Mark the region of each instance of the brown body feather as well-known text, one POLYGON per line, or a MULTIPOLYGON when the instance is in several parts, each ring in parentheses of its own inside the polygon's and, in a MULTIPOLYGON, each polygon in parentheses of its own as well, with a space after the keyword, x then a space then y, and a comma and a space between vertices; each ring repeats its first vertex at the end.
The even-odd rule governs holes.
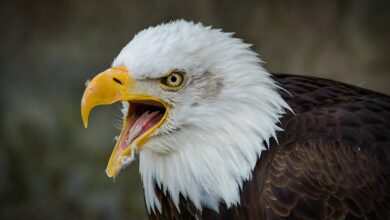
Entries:
POLYGON ((272 140, 269 149, 263 152, 253 172, 253 178, 249 181, 244 183, 240 205, 227 209, 225 205, 221 203, 219 213, 206 208, 201 212, 197 211, 191 201, 181 197, 179 214, 170 198, 156 187, 156 192, 162 204, 162 213, 151 214, 149 219, 316 219, 390 219, 390 97, 385 95, 341 83, 323 79, 282 74, 273 74, 274 79, 287 91, 282 94, 296 114, 288 113, 281 119, 281 127, 285 130, 277 134, 279 144, 272 140))

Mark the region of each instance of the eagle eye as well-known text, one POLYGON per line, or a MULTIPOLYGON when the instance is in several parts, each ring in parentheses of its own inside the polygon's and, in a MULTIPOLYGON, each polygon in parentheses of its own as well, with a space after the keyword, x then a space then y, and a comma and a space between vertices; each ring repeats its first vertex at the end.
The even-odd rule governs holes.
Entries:
POLYGON ((168 89, 172 89, 175 90, 179 89, 182 85, 184 81, 184 73, 179 71, 178 71, 174 70, 176 71, 172 71, 168 76, 161 78, 161 84, 168 89))

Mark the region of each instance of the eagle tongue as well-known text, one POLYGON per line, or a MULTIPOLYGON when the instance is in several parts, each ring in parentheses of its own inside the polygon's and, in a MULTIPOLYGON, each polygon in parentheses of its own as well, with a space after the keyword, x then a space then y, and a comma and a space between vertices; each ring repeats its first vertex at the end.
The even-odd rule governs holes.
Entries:
POLYGON ((152 126, 154 125, 148 126, 149 124, 156 115, 158 115, 159 111, 155 111, 150 113, 149 111, 145 111, 140 117, 136 118, 136 120, 129 130, 127 140, 126 138, 125 145, 126 147, 130 145, 136 138, 140 136, 152 126))

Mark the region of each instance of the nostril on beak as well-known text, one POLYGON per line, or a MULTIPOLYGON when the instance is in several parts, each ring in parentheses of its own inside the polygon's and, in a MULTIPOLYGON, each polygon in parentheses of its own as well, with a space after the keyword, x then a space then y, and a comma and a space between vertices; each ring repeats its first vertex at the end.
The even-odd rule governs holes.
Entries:
POLYGON ((121 85, 123 85, 121 81, 118 79, 114 77, 113 80, 117 83, 121 85))

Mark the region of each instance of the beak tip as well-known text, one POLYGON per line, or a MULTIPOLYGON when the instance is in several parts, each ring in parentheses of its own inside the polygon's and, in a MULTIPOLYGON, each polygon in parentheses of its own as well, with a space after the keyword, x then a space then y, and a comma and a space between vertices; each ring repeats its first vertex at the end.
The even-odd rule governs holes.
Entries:
POLYGON ((88 121, 90 108, 88 108, 83 105, 82 104, 81 111, 81 117, 84 127, 87 128, 88 126, 88 121))
POLYGON ((106 171, 106 175, 110 178, 114 177, 114 175, 112 175, 112 173, 107 169, 106 171))
POLYGON ((88 126, 88 119, 86 116, 85 118, 83 114, 82 117, 82 119, 84 128, 87 128, 88 126))

